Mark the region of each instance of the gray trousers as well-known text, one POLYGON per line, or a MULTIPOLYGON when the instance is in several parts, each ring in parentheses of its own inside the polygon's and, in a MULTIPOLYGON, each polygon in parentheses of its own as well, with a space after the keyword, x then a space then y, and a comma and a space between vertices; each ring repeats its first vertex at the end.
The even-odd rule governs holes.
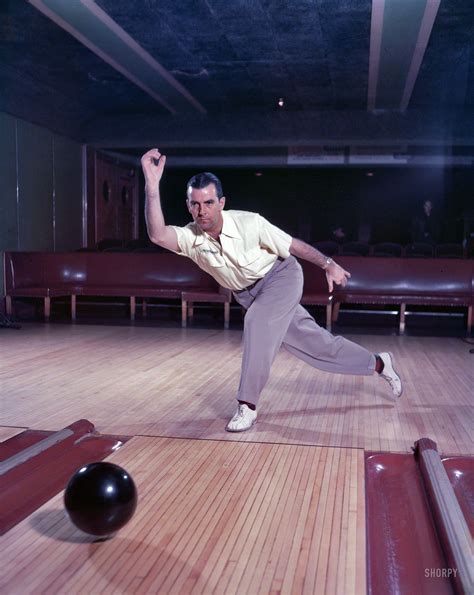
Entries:
POLYGON ((328 372, 359 375, 373 375, 375 368, 375 356, 364 348, 340 336, 336 337, 317 324, 312 316, 299 304, 303 289, 303 275, 301 267, 294 257, 290 257, 284 260, 278 260, 270 271, 261 279, 249 288, 234 293, 235 300, 246 309, 244 324, 242 369, 237 399, 251 403, 256 405, 269 376, 271 366, 281 345, 294 355, 316 368, 328 372))

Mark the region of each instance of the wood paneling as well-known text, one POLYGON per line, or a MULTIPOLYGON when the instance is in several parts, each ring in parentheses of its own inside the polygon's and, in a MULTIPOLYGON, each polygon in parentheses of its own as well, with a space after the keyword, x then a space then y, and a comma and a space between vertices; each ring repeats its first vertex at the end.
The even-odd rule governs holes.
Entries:
POLYGON ((107 239, 130 240, 138 237, 138 174, 135 168, 117 163, 105 156, 95 153, 95 155, 90 154, 88 161, 88 177, 95 180, 93 197, 90 193, 93 187, 89 187, 88 203, 89 218, 95 216, 94 222, 89 222, 89 229, 94 228, 94 242, 89 241, 89 245, 93 245, 102 240, 107 239))

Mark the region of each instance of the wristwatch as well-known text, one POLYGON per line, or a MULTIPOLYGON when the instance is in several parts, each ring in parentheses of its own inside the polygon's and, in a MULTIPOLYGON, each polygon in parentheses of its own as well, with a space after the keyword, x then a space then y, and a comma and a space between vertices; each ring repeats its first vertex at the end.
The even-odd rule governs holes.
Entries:
POLYGON ((325 262, 322 268, 324 269, 322 270, 327 270, 328 267, 333 263, 333 259, 329 257, 328 256, 325 260, 325 262))

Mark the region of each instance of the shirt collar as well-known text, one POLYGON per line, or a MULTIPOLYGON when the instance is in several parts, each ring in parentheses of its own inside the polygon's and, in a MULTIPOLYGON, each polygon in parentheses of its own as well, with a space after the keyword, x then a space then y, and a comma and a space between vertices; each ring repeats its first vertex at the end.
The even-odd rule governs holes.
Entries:
MULTIPOLYGON (((223 223, 223 227, 221 233, 222 234, 229 237, 238 239, 242 239, 242 238, 232 217, 226 211, 222 211, 223 223)), ((206 233, 201 231, 196 224, 196 237, 194 243, 195 246, 200 246, 206 239, 210 239, 210 236, 206 233)))
POLYGON ((238 230, 234 220, 230 214, 226 211, 222 211, 223 222, 223 226, 221 234, 228 236, 232 238, 241 239, 241 236, 238 230))
POLYGON ((201 231, 195 223, 195 232, 196 234, 194 242, 194 246, 200 246, 204 242, 206 238, 206 234, 201 231))

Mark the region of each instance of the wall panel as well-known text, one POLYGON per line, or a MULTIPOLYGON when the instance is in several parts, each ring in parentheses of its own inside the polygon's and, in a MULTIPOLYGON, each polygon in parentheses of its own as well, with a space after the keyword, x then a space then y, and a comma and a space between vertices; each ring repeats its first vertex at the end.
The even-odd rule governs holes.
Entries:
POLYGON ((15 119, 6 114, 0 113, 0 129, 2 132, 0 135, 0 170, 1 188, 0 211, 0 250, 13 250, 18 248, 17 205, 16 135, 16 126, 15 119))
POLYGON ((19 196, 19 250, 54 250, 53 227, 53 134, 45 129, 21 120, 17 120, 18 140, 18 174, 19 196))
MULTIPOLYGON (((56 136, 48 130, 0 112, 0 177, 2 184, 0 199, 0 298, 4 295, 3 251, 16 250, 27 251, 58 250, 73 250, 82 246, 82 145, 62 137, 56 136)), ((0 310, 4 301, 0 299, 0 310)))
POLYGON ((55 136, 53 145, 54 149, 54 188, 55 192, 54 209, 55 220, 54 237, 54 246, 56 251, 69 250, 74 250, 82 246, 82 149, 81 145, 63 137, 55 136))

